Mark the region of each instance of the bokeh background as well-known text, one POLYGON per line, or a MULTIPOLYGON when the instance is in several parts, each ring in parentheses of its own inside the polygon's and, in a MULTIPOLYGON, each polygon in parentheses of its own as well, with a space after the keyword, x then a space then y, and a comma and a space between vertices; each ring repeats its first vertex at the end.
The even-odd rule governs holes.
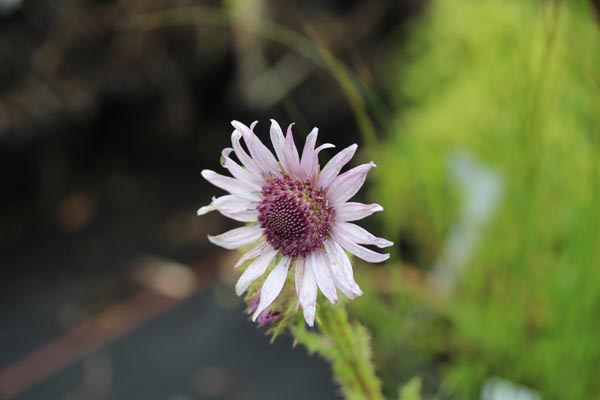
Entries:
POLYGON ((357 279, 367 294, 351 304, 352 315, 372 331, 375 360, 387 397, 417 399, 592 399, 600 393, 600 261, 600 5, 588 0, 379 0, 274 1, 270 0, 190 1, 133 0, 0 0, 0 266, 0 399, 332 399, 340 396, 328 366, 283 335, 273 343, 244 315, 244 305, 232 292, 234 254, 211 247, 205 237, 236 225, 216 214, 197 218, 194 212, 219 192, 200 177, 202 168, 218 169, 220 151, 230 140, 232 118, 248 124, 258 119, 257 134, 266 141, 270 117, 285 125, 294 121, 298 140, 314 126, 320 127, 320 139, 342 148, 356 141, 362 147, 355 163, 373 159, 378 166, 358 200, 380 202, 387 210, 363 225, 395 242, 391 262, 377 267, 356 263, 357 279))

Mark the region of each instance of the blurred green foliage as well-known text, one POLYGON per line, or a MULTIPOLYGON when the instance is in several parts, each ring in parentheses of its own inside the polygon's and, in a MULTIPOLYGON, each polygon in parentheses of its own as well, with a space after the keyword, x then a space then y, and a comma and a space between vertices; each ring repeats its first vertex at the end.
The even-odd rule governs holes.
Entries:
MULTIPOLYGON (((382 220, 387 236, 411 248, 410 263, 426 274, 439 257, 458 216, 463 195, 449 180, 449 158, 457 151, 467 152, 483 164, 499 172, 504 189, 498 208, 479 234, 480 239, 458 282, 438 308, 398 287, 395 291, 357 301, 353 309, 373 331, 378 361, 388 393, 397 392, 398 385, 422 371, 424 389, 461 399, 478 398, 484 381, 494 375, 534 388, 546 399, 594 399, 600 392, 600 377, 596 368, 600 360, 600 63, 600 25, 587 1, 463 0, 435 0, 411 30, 408 41, 394 52, 392 84, 399 110, 385 142, 375 149, 379 166, 372 198, 386 207, 382 220), (444 383, 441 390, 433 383, 437 378, 444 383)), ((388 280, 403 278, 390 266, 388 280)))
POLYGON ((401 388, 399 395, 399 400, 421 400, 421 394, 420 396, 421 388, 421 382, 419 378, 414 378, 401 388))

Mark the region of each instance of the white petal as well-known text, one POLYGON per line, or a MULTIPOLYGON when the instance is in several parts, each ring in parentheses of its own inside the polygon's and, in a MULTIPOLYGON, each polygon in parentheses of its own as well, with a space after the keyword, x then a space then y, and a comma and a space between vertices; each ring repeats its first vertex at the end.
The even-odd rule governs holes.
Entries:
POLYGON ((343 167, 351 160, 355 153, 357 148, 357 144, 353 144, 343 150, 332 158, 325 166, 321 171, 319 175, 318 184, 317 182, 318 187, 326 188, 330 185, 337 176, 343 167))
POLYGON ((378 204, 367 204, 352 202, 346 202, 335 207, 335 219, 339 221, 354 221, 359 220, 371 215, 375 212, 383 211, 383 207, 378 204))
POLYGON ((215 211, 217 208, 212 203, 210 204, 202 207, 197 210, 197 215, 199 216, 207 214, 208 212, 215 211))
POLYGON ((204 178, 212 184, 222 189, 242 198, 254 201, 260 200, 258 192, 253 189, 244 183, 236 179, 222 175, 210 170, 203 170, 201 173, 204 178))
POLYGON ((262 253, 256 260, 252 262, 240 277, 235 287, 236 293, 239 296, 245 292, 249 285, 261 276, 266 270, 277 253, 275 249, 270 248, 262 253))
POLYGON ((203 207, 198 210, 198 215, 203 215, 210 211, 217 210, 223 215, 229 218, 242 222, 252 222, 257 221, 258 216, 257 203, 246 200, 233 195, 226 195, 218 198, 214 198, 210 205, 203 207))
POLYGON ((351 223, 338 221, 333 224, 332 231, 336 232, 339 236, 342 236, 349 240, 359 244, 375 245, 380 248, 388 247, 393 245, 393 242, 375 236, 361 227, 351 223))
POLYGON ((325 149, 330 148, 335 148, 335 145, 334 145, 330 143, 325 143, 315 149, 315 155, 318 155, 319 152, 325 149))
POLYGON ((315 150, 315 146, 318 134, 318 128, 314 128, 309 134, 306 139, 304 148, 302 153, 301 164, 302 175, 302 179, 307 179, 314 175, 318 172, 318 164, 314 163, 315 158, 314 154, 315 150))
POLYGON ((285 140, 284 157, 282 163, 288 174, 292 176, 297 177, 301 176, 300 161, 296 146, 293 139, 292 128, 293 124, 290 124, 288 128, 285 140))
POLYGON ((284 158, 285 139, 281 128, 279 124, 275 120, 271 119, 270 135, 273 146, 277 157, 280 162, 285 167, 283 160, 284 158))
POLYGON ((303 262, 302 261, 301 263, 299 258, 298 260, 294 262, 293 267, 295 271, 295 278, 294 278, 296 293, 298 299, 298 303, 296 307, 296 312, 298 309, 300 296, 303 278, 304 268, 303 262))
POLYGON ((264 252, 270 248, 270 247, 267 242, 263 242, 258 245, 244 254, 236 263, 233 268, 237 268, 244 264, 246 261, 257 258, 259 256, 264 252))
POLYGON ((315 251, 307 257, 307 263, 310 269, 312 268, 318 286, 327 299, 333 304, 337 303, 338 299, 336 291, 335 283, 330 273, 328 262, 320 251, 315 251))
POLYGON ((327 196, 331 205, 335 206, 345 202, 355 195, 365 182, 366 176, 371 168, 375 167, 375 163, 369 163, 358 166, 340 175, 333 181, 327 190, 327 196))
POLYGON ((299 300, 303 310, 304 317, 308 325, 312 327, 314 324, 314 320, 316 308, 317 290, 317 283, 313 271, 304 262, 304 265, 296 265, 296 268, 300 267, 303 268, 303 277, 300 291, 299 300))
POLYGON ((338 243, 333 240, 328 240, 323 243, 326 250, 326 254, 330 262, 329 265, 331 273, 338 289, 348 297, 348 298, 353 299, 364 294, 354 279, 352 265, 347 255, 338 243))
POLYGON ((319 166, 320 166, 318 158, 318 154, 323 150, 329 148, 335 148, 335 145, 328 143, 326 143, 316 148, 313 153, 313 163, 311 169, 311 175, 307 178, 312 182, 310 183, 316 184, 319 172, 319 166))
POLYGON ((229 156, 233 150, 232 148, 225 148, 222 152, 222 156, 224 161, 223 166, 228 169, 232 176, 241 181, 250 187, 254 188, 256 191, 260 191, 264 181, 261 177, 258 177, 252 174, 247 170, 242 167, 230 158, 229 156))
POLYGON ((219 235, 215 236, 208 235, 209 241, 214 244, 230 250, 238 248, 256 242, 263 235, 262 228, 258 225, 254 225, 252 226, 236 228, 219 235))
POLYGON ((232 195, 225 195, 217 198, 213 198, 212 204, 213 204, 219 209, 226 209, 231 212, 235 212, 245 210, 252 207, 252 206, 256 207, 256 202, 251 201, 232 195))
POLYGON ((360 258, 368 262, 374 263, 383 262, 389 258, 389 254, 384 254, 378 253, 359 245, 352 241, 347 239, 345 236, 336 234, 332 231, 332 236, 334 240, 338 242, 341 246, 351 253, 360 258))
POLYGON ((253 132, 252 129, 237 121, 232 121, 232 125, 241 133, 253 159, 265 174, 271 173, 279 176, 280 171, 278 164, 275 158, 271 152, 258 138, 253 132))
POLYGON ((248 210, 236 212, 230 212, 226 209, 218 209, 219 212, 226 217, 241 222, 256 222, 258 218, 258 211, 254 210, 248 210))
POLYGON ((285 256, 274 268, 267 277, 261 289, 259 304, 252 318, 254 322, 258 316, 266 309, 268 308, 277 297, 281 291, 286 280, 291 259, 285 256))
POLYGON ((263 171, 256 163, 246 152, 242 146, 240 142, 241 137, 242 137, 241 133, 236 130, 232 134, 231 138, 232 146, 237 157, 244 166, 254 175, 259 177, 263 177, 263 171))

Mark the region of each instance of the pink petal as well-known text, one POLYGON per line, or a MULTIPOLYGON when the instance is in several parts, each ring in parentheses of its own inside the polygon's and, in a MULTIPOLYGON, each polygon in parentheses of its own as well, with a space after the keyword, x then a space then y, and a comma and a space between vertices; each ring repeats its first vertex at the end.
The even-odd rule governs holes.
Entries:
POLYGON ((359 220, 371 215, 375 212, 383 211, 383 207, 378 204, 365 204, 353 202, 347 202, 337 206, 335 209, 335 216, 336 220, 341 221, 354 221, 359 220))
POLYGON ((336 291, 335 283, 330 273, 328 263, 322 253, 318 251, 315 251, 307 257, 307 261, 309 268, 312 268, 318 286, 327 299, 333 304, 337 303, 338 299, 336 291))
POLYGON ((255 322, 258 315, 270 306, 280 293, 286 280, 291 259, 287 257, 283 257, 280 261, 269 274, 264 283, 261 290, 259 304, 252 318, 255 322))
POLYGON ((309 134, 306 139, 304 148, 302 153, 301 164, 302 175, 302 179, 307 179, 314 175, 318 172, 318 162, 316 165, 314 156, 315 146, 318 134, 318 128, 314 128, 309 134))
POLYGON ((303 263, 301 263, 299 259, 298 260, 294 262, 293 267, 295 271, 295 278, 294 278, 296 293, 298 299, 298 303, 296 307, 296 311, 298 310, 300 294, 301 292, 302 283, 303 279, 304 267, 303 263))
POLYGON ((282 163, 288 174, 294 177, 300 177, 301 175, 300 161, 295 143, 293 138, 292 129, 293 124, 290 124, 288 128, 285 140, 284 154, 284 158, 282 159, 282 163))
POLYGON ((249 251, 244 254, 236 263, 233 268, 237 268, 244 264, 246 261, 257 258, 259 256, 263 253, 270 248, 270 247, 267 242, 263 242, 258 245, 249 251))
POLYGON ((331 205, 335 206, 343 203, 355 195, 362 186, 364 184, 367 174, 371 168, 375 167, 375 163, 371 163, 360 165, 338 176, 331 184, 327 192, 327 197, 331 205))
MULTIPOLYGON (((303 277, 300 291, 299 300, 303 310, 304 317, 308 325, 312 327, 314 324, 314 320, 316 308, 317 290, 317 285, 313 270, 305 264, 301 266, 303 269, 303 277)), ((296 268, 300 267, 296 264, 296 268)))
POLYGON ((348 257, 340 245, 333 240, 328 240, 324 242, 327 257, 330 261, 329 265, 332 276, 336 283, 337 288, 349 298, 353 299, 364 294, 354 279, 352 266, 348 257))
POLYGON ((389 258, 389 254, 384 254, 378 253, 359 245, 343 236, 332 232, 333 239, 339 243, 343 247, 348 251, 358 257, 368 262, 374 263, 383 262, 389 258))
POLYGON ((257 221, 258 216, 258 212, 256 209, 256 203, 231 195, 226 195, 218 198, 214 198, 210 205, 200 208, 197 213, 199 215, 203 215, 211 211, 217 210, 223 215, 229 218, 242 222, 252 222, 257 221))
POLYGON ((286 167, 283 161, 284 158, 285 140, 282 130, 278 123, 275 120, 271 119, 271 124, 270 133, 271 141, 278 159, 283 166, 286 167))
POLYGON ((313 165, 311 174, 309 177, 309 181, 310 179, 311 183, 315 184, 317 180, 319 172, 319 167, 318 154, 323 150, 329 148, 335 148, 335 145, 328 143, 326 143, 316 148, 313 154, 313 165))
POLYGON ((251 283, 263 275, 266 270, 277 253, 275 249, 270 248, 261 254, 256 260, 252 262, 240 277, 235 287, 236 293, 239 296, 244 293, 251 283))
POLYGON ((315 149, 315 155, 318 155, 319 152, 325 149, 330 148, 335 148, 335 145, 334 145, 330 143, 325 143, 315 149))
POLYGON ((253 159, 265 174, 270 174, 280 175, 280 170, 277 161, 271 152, 258 138, 253 132, 252 130, 243 124, 237 121, 232 121, 232 125, 241 133, 253 159))
POLYGON ((258 192, 241 181, 233 178, 218 174, 216 172, 209 170, 203 170, 201 173, 204 178, 212 184, 241 198, 253 201, 259 201, 260 199, 258 192))
POLYGON ((223 166, 228 169, 232 176, 258 191, 260 191, 263 184, 264 184, 264 180, 260 177, 253 175, 230 158, 229 156, 233 150, 232 148, 225 148, 222 152, 222 156, 224 161, 223 166))
POLYGON ((262 228, 258 225, 254 225, 252 226, 236 228, 219 235, 214 236, 208 235, 209 241, 217 245, 227 249, 235 249, 256 242, 263 235, 262 228))
POLYGON ((219 212, 226 217, 242 222, 256 222, 258 218, 257 203, 245 200, 232 195, 226 195, 213 200, 213 202, 219 212))
POLYGON ((231 135, 232 146, 237 157, 242 164, 254 175, 259 177, 263 177, 263 172, 253 159, 248 155, 242 146, 240 142, 241 137, 242 137, 241 133, 236 130, 231 135))
POLYGON ((375 236, 361 227, 351 223, 338 221, 333 225, 333 229, 338 235, 356 243, 361 244, 374 245, 380 248, 388 247, 393 245, 393 242, 375 236))
POLYGON ((355 153, 357 148, 357 144, 353 144, 343 150, 332 158, 325 166, 321 171, 318 181, 317 186, 323 188, 327 188, 333 181, 337 176, 343 167, 351 160, 355 153))

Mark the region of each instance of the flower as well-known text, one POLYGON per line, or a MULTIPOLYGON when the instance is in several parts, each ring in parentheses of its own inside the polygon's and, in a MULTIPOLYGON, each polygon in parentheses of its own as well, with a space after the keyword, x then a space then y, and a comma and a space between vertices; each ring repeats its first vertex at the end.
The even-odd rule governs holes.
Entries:
POLYGON ((278 122, 271 120, 270 136, 275 152, 275 156, 252 132, 257 122, 248 127, 237 121, 233 121, 232 147, 222 150, 222 163, 233 177, 221 175, 211 170, 202 170, 202 176, 212 184, 230 193, 212 200, 211 204, 198 210, 198 216, 215 210, 232 219, 251 224, 208 238, 213 243, 229 250, 255 244, 236 264, 236 268, 252 260, 235 285, 237 296, 242 295, 250 285, 264 274, 271 264, 275 264, 262 285, 259 302, 252 315, 254 321, 269 307, 282 291, 290 269, 294 269, 296 294, 307 324, 313 327, 318 287, 331 304, 338 302, 337 289, 351 300, 363 294, 354 279, 352 266, 345 250, 368 262, 382 262, 389 258, 389 254, 378 253, 360 245, 374 245, 382 249, 394 244, 390 241, 377 237, 351 222, 361 219, 383 209, 380 205, 348 202, 360 189, 374 163, 363 164, 340 174, 341 169, 351 160, 358 146, 354 143, 336 155, 320 170, 318 155, 323 149, 336 147, 330 144, 324 144, 316 148, 318 129, 314 128, 307 137, 301 157, 296 149, 290 125, 285 138, 278 122), (233 152, 241 165, 231 158, 233 152), (250 154, 241 145, 242 138, 250 154))

